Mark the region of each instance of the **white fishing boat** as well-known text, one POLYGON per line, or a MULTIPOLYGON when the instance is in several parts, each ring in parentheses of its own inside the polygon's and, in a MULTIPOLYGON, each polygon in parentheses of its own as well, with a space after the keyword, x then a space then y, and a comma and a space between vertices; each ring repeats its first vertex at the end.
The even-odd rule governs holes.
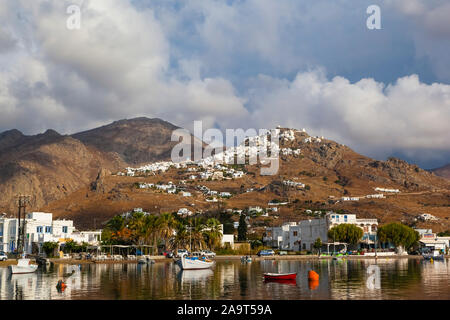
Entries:
POLYGON ((38 267, 38 265, 30 264, 30 259, 25 258, 21 258, 16 261, 18 261, 17 265, 10 265, 9 268, 12 274, 21 274, 32 273, 36 271, 38 267))
POLYGON ((205 269, 210 268, 214 265, 214 261, 208 259, 203 257, 204 258, 198 257, 189 257, 186 255, 182 255, 180 259, 178 261, 177 259, 177 264, 180 268, 184 270, 205 269))

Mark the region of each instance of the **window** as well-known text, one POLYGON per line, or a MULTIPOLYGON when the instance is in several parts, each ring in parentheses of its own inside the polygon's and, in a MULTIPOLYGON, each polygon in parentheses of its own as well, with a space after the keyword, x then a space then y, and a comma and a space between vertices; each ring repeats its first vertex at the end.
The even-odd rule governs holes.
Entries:
POLYGON ((344 221, 347 222, 347 215, 344 215, 344 221))
POLYGON ((337 215, 336 218, 337 221, 339 221, 339 215, 337 215))
POLYGON ((37 233, 43 233, 43 227, 42 226, 38 226, 37 229, 37 233))
POLYGON ((65 233, 69 232, 68 231, 68 227, 67 226, 63 226, 62 228, 62 232, 65 233))
POLYGON ((295 238, 298 234, 297 231, 293 231, 293 235, 295 238))
POLYGON ((50 226, 46 226, 45 229, 45 233, 51 233, 52 231, 52 227, 50 226))

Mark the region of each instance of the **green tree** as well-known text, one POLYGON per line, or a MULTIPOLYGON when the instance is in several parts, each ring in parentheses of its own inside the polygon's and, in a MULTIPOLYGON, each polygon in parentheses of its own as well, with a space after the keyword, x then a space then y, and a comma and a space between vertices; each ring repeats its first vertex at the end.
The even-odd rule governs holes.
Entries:
POLYGON ((64 247, 64 251, 65 253, 69 253, 76 252, 78 250, 79 246, 75 241, 71 240, 70 240, 66 242, 65 241, 64 247))
POLYGON ((363 230, 359 227, 355 225, 351 224, 340 224, 333 227, 328 231, 328 238, 332 239, 335 242, 342 242, 354 245, 358 243, 363 236, 363 230))
POLYGON ((189 233, 187 227, 182 223, 180 222, 176 225, 175 230, 175 234, 169 241, 170 246, 173 250, 182 249, 187 249, 189 246, 189 233))
POLYGON ((190 234, 190 238, 191 250, 195 251, 200 250, 202 250, 205 246, 205 226, 200 218, 193 218, 195 219, 191 219, 190 226, 191 230, 190 234))
POLYGON ((319 255, 320 255, 320 250, 322 246, 322 242, 320 238, 317 238, 313 245, 313 247, 317 250, 319 255))
POLYGON ((42 248, 44 252, 45 252, 48 257, 52 257, 54 256, 54 252, 57 247, 58 249, 59 243, 57 242, 44 242, 42 248))
POLYGON ((209 218, 206 222, 205 228, 206 227, 204 234, 205 234, 206 242, 208 246, 211 250, 214 250, 220 243, 220 241, 222 237, 222 231, 221 224, 218 220, 213 218, 209 218))
POLYGON ((247 227, 246 216, 243 214, 240 215, 238 230, 238 241, 246 241, 247 239, 247 227))
POLYGON ((389 242, 393 244, 397 247, 403 247, 406 249, 410 249, 413 245, 417 243, 420 238, 419 233, 410 227, 403 224, 394 222, 395 223, 390 223, 380 227, 378 230, 377 234, 379 241, 385 243, 389 242))

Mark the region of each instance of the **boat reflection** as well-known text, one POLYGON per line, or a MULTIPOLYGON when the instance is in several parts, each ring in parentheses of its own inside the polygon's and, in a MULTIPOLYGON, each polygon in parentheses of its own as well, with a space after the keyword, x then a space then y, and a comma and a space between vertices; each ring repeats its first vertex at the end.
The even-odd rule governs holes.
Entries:
POLYGON ((180 270, 178 274, 178 279, 182 282, 180 283, 184 283, 206 282, 206 281, 215 274, 214 273, 211 269, 203 269, 199 270, 180 270))
POLYGON ((264 283, 276 283, 283 284, 292 285, 296 286, 297 282, 297 280, 295 279, 264 279, 264 283))

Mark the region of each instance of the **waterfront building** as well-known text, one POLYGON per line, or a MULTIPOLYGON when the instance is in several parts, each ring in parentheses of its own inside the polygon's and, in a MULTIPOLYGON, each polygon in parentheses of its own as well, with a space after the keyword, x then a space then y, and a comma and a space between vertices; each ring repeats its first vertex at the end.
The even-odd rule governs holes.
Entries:
POLYGON ((375 239, 378 223, 377 219, 357 219, 355 214, 339 214, 332 212, 328 212, 324 218, 304 220, 297 222, 288 222, 279 227, 266 228, 266 234, 263 241, 270 246, 285 250, 292 250, 296 251, 303 250, 312 250, 316 240, 320 238, 323 243, 329 243, 328 231, 333 227, 343 223, 349 224, 353 224, 363 229, 363 237, 359 245, 360 247, 365 246, 370 247, 374 246, 375 239))
MULTIPOLYGON (((70 240, 80 243, 85 242, 91 245, 98 245, 101 238, 101 230, 95 231, 77 231, 74 226, 72 220, 54 220, 52 213, 38 212, 34 212, 26 214, 25 233, 24 251, 29 254, 34 253, 42 253, 42 247, 45 242, 57 242, 63 244, 70 240)), ((7 252, 13 252, 17 247, 18 223, 18 218, 7 218, 4 213, 0 218, 0 250, 7 252)))

